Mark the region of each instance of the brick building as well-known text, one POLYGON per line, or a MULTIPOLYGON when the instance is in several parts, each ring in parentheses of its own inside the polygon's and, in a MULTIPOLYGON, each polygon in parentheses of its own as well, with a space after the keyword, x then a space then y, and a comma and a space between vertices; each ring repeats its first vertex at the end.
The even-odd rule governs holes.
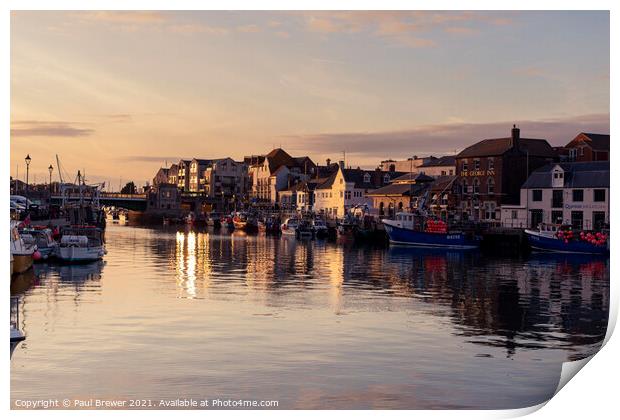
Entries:
POLYGON ((584 162, 589 161, 609 161, 610 143, 610 135, 603 134, 585 133, 582 132, 564 147, 568 153, 568 161, 584 162))
POLYGON ((535 139, 521 138, 519 128, 513 126, 510 137, 504 138, 486 139, 466 148, 456 156, 457 184, 460 190, 460 194, 457 217, 463 220, 483 220, 490 221, 499 220, 501 215, 501 206, 505 204, 518 204, 521 186, 532 172, 536 169, 555 160, 556 154, 546 139, 535 139))

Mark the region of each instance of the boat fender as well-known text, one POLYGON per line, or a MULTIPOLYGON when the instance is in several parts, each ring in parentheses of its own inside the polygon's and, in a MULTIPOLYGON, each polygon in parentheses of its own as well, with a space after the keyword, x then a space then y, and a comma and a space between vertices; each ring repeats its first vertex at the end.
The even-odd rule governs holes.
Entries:
POLYGON ((36 261, 40 260, 42 256, 41 257, 41 253, 38 250, 33 253, 33 259, 36 261))

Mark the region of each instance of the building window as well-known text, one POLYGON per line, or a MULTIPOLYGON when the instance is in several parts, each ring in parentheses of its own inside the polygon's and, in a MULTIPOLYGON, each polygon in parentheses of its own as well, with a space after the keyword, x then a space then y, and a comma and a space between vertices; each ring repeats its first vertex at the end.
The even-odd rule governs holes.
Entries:
POLYGON ((571 224, 574 229, 582 230, 583 226, 583 211, 571 211, 571 224))
POLYGON ((479 194, 480 190, 480 181, 477 179, 479 178, 475 178, 473 182, 473 193, 475 194, 479 194))
POLYGON ((346 200, 350 200, 351 198, 351 191, 346 191, 345 194, 345 198, 346 200))
POLYGON ((516 210, 512 210, 511 213, 511 218, 514 220, 518 219, 518 211, 516 210))
POLYGON ((495 202, 486 202, 484 206, 485 212, 484 216, 486 220, 494 220, 496 215, 495 208, 495 202))
POLYGON ((575 202, 581 202, 583 201, 584 191, 581 189, 576 189, 572 191, 572 201, 575 202))
POLYGON ((476 159, 478 158, 474 159, 473 164, 474 162, 474 170, 478 171, 479 169, 480 171, 480 159, 476 159))
POLYGON ((468 169, 468 162, 466 158, 464 161, 463 159, 462 165, 462 169, 463 171, 467 171, 468 169))
POLYGON ((558 224, 562 224, 563 222, 563 211, 559 210, 553 210, 551 213, 551 223, 558 224))
POLYGON ((488 169, 490 170, 494 170, 494 158, 490 157, 489 159, 488 157, 488 169))
POLYGON ((390 182, 390 178, 389 174, 385 174, 384 177, 384 183, 386 183, 386 184, 390 182))
POLYGON ((538 202, 542 201, 542 190, 532 190, 532 201, 538 202))
POLYGON ((487 182, 488 195, 489 194, 493 194, 495 193, 494 189, 495 187, 495 183, 493 178, 489 178, 487 182))
POLYGON ((462 189, 462 193, 465 194, 469 193, 468 188, 467 180, 463 180, 462 189))
POLYGON ((454 175, 452 168, 451 170, 450 168, 449 173, 450 176, 454 175))
POLYGON ((364 176, 364 183, 369 183, 371 178, 370 175, 371 174, 365 173, 364 176))
POLYGON ((606 198, 605 190, 603 189, 595 189, 594 192, 594 201, 597 202, 604 202, 606 198))
POLYGON ((605 212, 598 211, 594 211, 592 214, 593 219, 592 224, 593 222, 593 228, 599 230, 604 228, 605 226, 605 212))

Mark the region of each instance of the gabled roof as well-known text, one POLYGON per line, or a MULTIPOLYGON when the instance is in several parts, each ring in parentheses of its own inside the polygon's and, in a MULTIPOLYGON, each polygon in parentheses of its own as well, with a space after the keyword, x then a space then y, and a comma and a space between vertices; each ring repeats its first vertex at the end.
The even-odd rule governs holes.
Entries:
MULTIPOLYGON (((379 188, 392 182, 393 179, 405 175, 405 172, 396 172, 376 170, 365 170, 358 168, 354 169, 350 168, 344 168, 342 171, 345 182, 350 183, 354 183, 354 187, 356 188, 369 190, 379 188), (366 174, 370 175, 369 176, 368 182, 366 182, 366 174), (389 175, 389 178, 386 182, 385 175, 389 175)), ((338 174, 338 170, 328 177, 324 181, 315 188, 317 189, 331 189, 338 174)))
POLYGON ((548 164, 538 169, 531 174, 521 188, 531 189, 534 188, 552 188, 552 171, 557 166, 561 167, 564 171, 564 188, 609 188, 610 184, 610 161, 597 161, 593 162, 582 162, 556 163, 548 164))
POLYGON ((281 166, 291 166, 294 162, 293 158, 281 148, 277 148, 268 153, 265 157, 268 159, 270 172, 273 173, 281 166))
POLYGON ((577 143, 582 140, 587 142, 591 146, 593 150, 608 151, 610 150, 610 134, 604 134, 586 133, 582 132, 577 136, 570 142, 565 146, 570 148, 573 143, 577 143))
POLYGON ((402 172, 396 172, 376 170, 364 170, 357 168, 359 169, 343 169, 343 175, 346 182, 353 182, 355 188, 364 189, 374 189, 379 188, 388 184, 395 178, 406 174, 402 172), (389 179, 386 181, 385 175, 388 175, 389 179), (371 175, 366 178, 366 174, 371 175))
POLYGON ((434 159, 429 162, 423 164, 418 166, 418 168, 430 167, 449 166, 455 166, 456 162, 455 155, 451 155, 449 156, 444 156, 437 159, 434 159))
POLYGON ((451 175, 447 175, 445 176, 441 176, 436 179, 432 182, 430 187, 432 192, 433 191, 442 191, 447 189, 455 182, 458 177, 455 175, 449 176, 451 175))
POLYGON ((214 161, 213 159, 201 159, 195 158, 191 161, 196 161, 196 164, 197 162, 199 166, 207 166, 211 165, 214 161))
MULTIPOLYGON (((466 148, 457 155, 456 158, 483 157, 488 156, 500 156, 512 148, 512 139, 509 137, 505 138, 486 139, 466 148)), ((544 139, 539 139, 519 138, 519 150, 524 153, 528 151, 530 156, 549 157, 555 157, 555 153, 549 143, 544 139)))
POLYGON ((417 183, 430 182, 434 181, 434 178, 423 173, 406 173, 402 175, 392 179, 391 182, 394 183, 404 183, 413 181, 413 182, 417 183))

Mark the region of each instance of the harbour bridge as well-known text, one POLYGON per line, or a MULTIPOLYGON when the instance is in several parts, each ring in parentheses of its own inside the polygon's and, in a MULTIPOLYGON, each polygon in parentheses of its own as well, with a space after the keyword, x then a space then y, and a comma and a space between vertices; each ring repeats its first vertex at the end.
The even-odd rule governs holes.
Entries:
MULTIPOLYGON (((106 206, 112 206, 127 209, 129 210, 142 211, 146 210, 147 199, 146 194, 142 193, 130 194, 107 192, 101 192, 99 195, 99 203, 106 206)), ((89 201, 90 197, 84 197, 79 194, 72 194, 68 195, 65 195, 65 199, 69 201, 78 201, 82 198, 89 201)), ((63 197, 60 195, 52 195, 52 202, 57 204, 61 203, 63 197)))

